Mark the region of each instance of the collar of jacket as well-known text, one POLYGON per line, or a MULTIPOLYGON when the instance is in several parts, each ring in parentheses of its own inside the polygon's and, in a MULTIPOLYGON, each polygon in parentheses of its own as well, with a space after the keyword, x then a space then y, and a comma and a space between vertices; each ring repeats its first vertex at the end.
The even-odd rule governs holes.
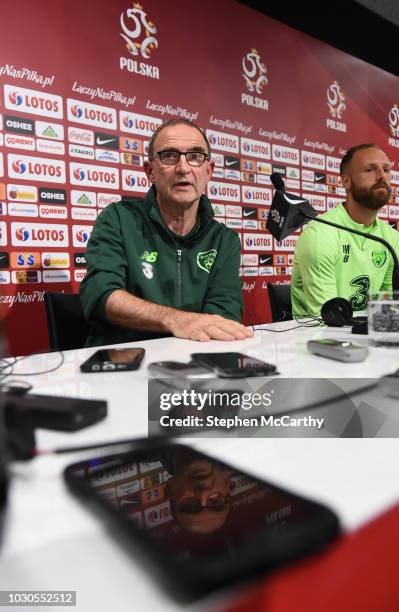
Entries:
POLYGON ((149 211, 150 218, 163 228, 174 240, 186 246, 193 244, 199 240, 205 232, 208 226, 212 221, 214 216, 213 209, 209 200, 205 195, 202 195, 199 202, 197 222, 192 230, 186 236, 179 236, 171 231, 165 224, 162 218, 156 199, 156 189, 154 184, 147 193, 144 199, 144 204, 149 211))

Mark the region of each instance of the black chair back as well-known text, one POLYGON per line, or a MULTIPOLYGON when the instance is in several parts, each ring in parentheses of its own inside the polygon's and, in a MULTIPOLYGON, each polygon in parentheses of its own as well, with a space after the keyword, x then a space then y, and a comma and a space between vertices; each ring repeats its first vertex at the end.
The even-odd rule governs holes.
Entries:
POLYGON ((272 315, 272 321, 274 322, 292 320, 291 289, 291 284, 278 284, 268 283, 267 285, 272 315))
POLYGON ((46 292, 44 296, 50 344, 50 349, 60 351, 81 348, 84 346, 90 327, 84 316, 79 296, 78 294, 70 294, 54 292, 46 292))

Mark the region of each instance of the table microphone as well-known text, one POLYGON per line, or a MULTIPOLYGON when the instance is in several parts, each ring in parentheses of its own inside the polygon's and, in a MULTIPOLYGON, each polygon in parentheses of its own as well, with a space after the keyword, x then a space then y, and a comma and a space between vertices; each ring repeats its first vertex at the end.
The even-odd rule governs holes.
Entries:
POLYGON ((393 258, 392 285, 393 290, 399 290, 399 264, 397 256, 391 245, 385 240, 379 237, 344 226, 318 217, 318 213, 311 205, 308 200, 286 192, 284 182, 279 173, 274 173, 269 177, 276 190, 273 199, 267 220, 266 227, 276 240, 281 241, 286 237, 292 234, 310 220, 322 223, 377 242, 385 246, 393 258))

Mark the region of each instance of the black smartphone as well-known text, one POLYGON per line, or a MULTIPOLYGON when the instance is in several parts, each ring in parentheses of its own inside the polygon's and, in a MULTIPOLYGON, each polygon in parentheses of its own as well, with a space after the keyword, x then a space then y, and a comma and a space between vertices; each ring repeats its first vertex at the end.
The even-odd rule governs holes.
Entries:
POLYGON ((193 361, 187 362, 189 363, 174 361, 162 361, 149 363, 147 367, 150 374, 157 376, 158 375, 166 375, 169 377, 183 378, 191 376, 200 376, 205 374, 209 374, 209 369, 205 369, 199 364, 193 361))
POLYGON ((97 351, 79 367, 82 372, 110 372, 128 370, 135 370, 139 368, 145 353, 145 349, 143 348, 133 347, 135 348, 115 349, 102 349, 97 351))
POLYGON ((258 376, 268 376, 278 374, 276 366, 243 354, 234 352, 224 352, 222 353, 195 353, 191 355, 192 359, 197 363, 214 372, 218 377, 227 378, 236 378, 258 376))
POLYGON ((246 580, 320 550, 339 534, 339 522, 334 512, 322 505, 262 480, 184 445, 172 444, 158 440, 141 442, 137 449, 127 453, 91 459, 69 466, 64 475, 70 490, 105 519, 120 542, 134 555, 142 553, 140 563, 144 560, 151 575, 173 595, 181 600, 190 600, 206 595, 216 589, 246 580))

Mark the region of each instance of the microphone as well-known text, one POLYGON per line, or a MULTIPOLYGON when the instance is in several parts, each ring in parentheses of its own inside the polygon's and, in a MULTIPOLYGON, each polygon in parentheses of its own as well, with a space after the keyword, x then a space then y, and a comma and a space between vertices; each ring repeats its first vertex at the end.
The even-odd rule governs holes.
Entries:
POLYGON ((297 196, 286 192, 284 182, 279 173, 274 173, 269 177, 276 190, 267 220, 266 227, 276 240, 281 241, 294 232, 307 222, 307 219, 313 218, 318 214, 306 199, 297 196))
POLYGON ((275 172, 271 174, 270 179, 271 182, 277 191, 278 190, 285 191, 285 185, 283 179, 282 179, 280 174, 276 172, 275 172))
POLYGON ((392 284, 392 289, 395 291, 399 290, 399 264, 397 255, 392 246, 385 240, 379 237, 350 228, 318 217, 318 213, 307 200, 286 192, 284 181, 278 173, 273 173, 270 177, 271 182, 276 189, 266 223, 266 227, 276 240, 281 241, 286 237, 292 234, 310 220, 322 223, 351 233, 356 234, 384 245, 390 253, 393 259, 392 284))

